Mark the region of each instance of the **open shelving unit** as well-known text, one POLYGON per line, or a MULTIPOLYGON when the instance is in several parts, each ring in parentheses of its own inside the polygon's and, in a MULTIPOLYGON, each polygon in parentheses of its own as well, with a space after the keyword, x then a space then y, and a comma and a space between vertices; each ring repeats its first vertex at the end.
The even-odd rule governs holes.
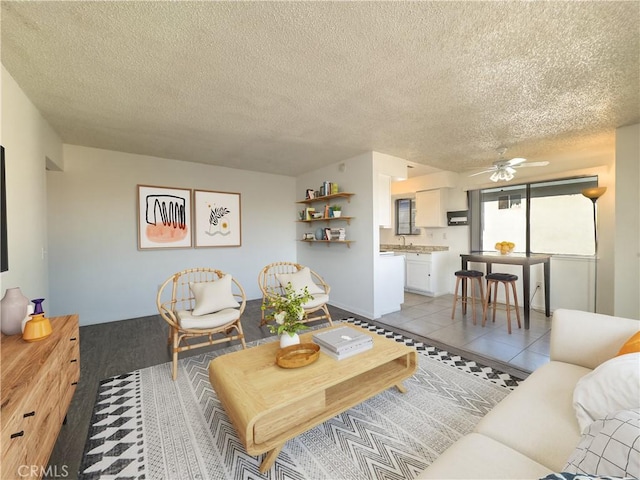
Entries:
MULTIPOLYGON (((342 200, 346 199, 349 204, 354 193, 340 192, 338 193, 307 199, 297 201, 298 204, 310 205, 314 204, 323 203, 330 206, 333 201, 338 200, 342 200)), ((318 218, 301 219, 297 221, 301 223, 325 222, 327 223, 332 222, 345 221, 349 225, 354 217, 341 215, 340 217, 325 216, 318 218)), ((299 241, 311 244, 318 243, 323 243, 328 245, 333 244, 345 244, 349 247, 353 240, 326 240, 304 239, 299 241)))

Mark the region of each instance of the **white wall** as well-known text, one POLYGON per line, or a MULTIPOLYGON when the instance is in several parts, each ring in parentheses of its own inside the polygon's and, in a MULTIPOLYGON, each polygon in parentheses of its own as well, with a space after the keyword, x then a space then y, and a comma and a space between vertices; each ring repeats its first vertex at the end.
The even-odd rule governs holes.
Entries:
POLYGON ((19 287, 29 299, 45 297, 44 310, 48 313, 51 308, 49 293, 47 254, 47 222, 46 202, 47 188, 45 171, 46 157, 50 159, 51 167, 62 163, 62 144, 59 137, 51 128, 3 66, 1 72, 2 113, 1 142, 5 149, 7 192, 7 202, 9 270, 0 275, 0 297, 7 288, 19 287))
POLYGON ((616 206, 615 217, 615 248, 614 252, 615 284, 614 314, 625 317, 640 319, 640 166, 640 123, 617 129, 616 134, 616 177, 615 202, 616 206))
POLYGON ((241 282, 249 299, 261 298, 256 278, 262 266, 275 261, 292 261, 296 260, 295 229, 295 178, 286 177, 70 145, 64 145, 65 171, 48 173, 49 265, 51 282, 49 307, 52 314, 79 313, 82 325, 146 316, 157 313, 155 302, 158 286, 174 272, 191 267, 214 267, 230 273, 241 282), (137 250, 137 184, 233 192, 241 193, 242 223, 242 247, 137 250))
MULTIPOLYGON (((373 298, 373 254, 374 250, 373 221, 373 193, 372 152, 363 154, 311 172, 298 177, 296 187, 297 199, 304 199, 306 189, 312 188, 318 190, 323 181, 337 182, 340 190, 355 194, 348 203, 344 203, 342 215, 354 217, 348 226, 344 221, 330 223, 346 227, 347 239, 355 241, 349 247, 341 244, 311 244, 298 242, 297 252, 298 262, 308 266, 320 274, 331 287, 330 298, 331 304, 368 318, 373 318, 374 303, 373 298), (340 165, 345 165, 342 172, 340 165)), ((301 239, 304 232, 312 232, 319 226, 324 226, 324 222, 314 222, 313 224, 299 223, 296 239, 301 239)), ((322 204, 315 204, 316 208, 322 208, 322 204)), ((291 214, 291 223, 295 217, 291 214)))

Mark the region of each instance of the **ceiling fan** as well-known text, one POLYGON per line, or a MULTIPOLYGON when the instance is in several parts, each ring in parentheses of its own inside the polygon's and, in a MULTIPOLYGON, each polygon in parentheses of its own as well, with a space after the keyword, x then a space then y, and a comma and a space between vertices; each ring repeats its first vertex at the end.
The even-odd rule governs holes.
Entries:
POLYGON ((486 173, 491 173, 490 180, 494 182, 503 181, 509 181, 513 179, 516 172, 516 168, 545 166, 549 164, 549 161, 529 162, 524 158, 517 157, 508 160, 504 158, 506 147, 499 147, 498 152, 500 157, 490 168, 470 175, 470 176, 474 176, 486 173))

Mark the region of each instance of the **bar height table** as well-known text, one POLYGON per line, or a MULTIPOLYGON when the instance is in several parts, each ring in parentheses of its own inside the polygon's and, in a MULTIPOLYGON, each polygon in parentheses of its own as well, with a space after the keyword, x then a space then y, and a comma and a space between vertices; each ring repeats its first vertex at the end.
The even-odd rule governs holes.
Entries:
MULTIPOLYGON (((469 262, 485 263, 487 266, 487 274, 492 272, 492 264, 501 264, 518 265, 522 266, 523 293, 524 299, 523 307, 524 313, 524 323, 525 329, 529 329, 530 321, 530 265, 543 264, 544 276, 545 312, 546 317, 550 317, 550 260, 551 256, 547 254, 528 254, 514 253, 507 255, 502 255, 497 252, 473 252, 469 254, 461 254, 461 262, 462 270, 467 270, 469 262)), ((465 286, 463 283, 463 296, 467 294, 465 286)))

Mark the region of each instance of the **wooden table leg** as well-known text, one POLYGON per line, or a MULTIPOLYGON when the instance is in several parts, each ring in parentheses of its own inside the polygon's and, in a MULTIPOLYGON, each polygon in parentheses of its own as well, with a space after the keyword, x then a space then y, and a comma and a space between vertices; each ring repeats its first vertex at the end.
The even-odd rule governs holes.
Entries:
POLYGON ((260 473, 264 473, 271 468, 278 456, 280 452, 284 446, 283 444, 267 452, 259 468, 260 473))
POLYGON ((407 388, 401 383, 399 383, 395 385, 395 386, 400 393, 405 393, 407 392, 407 388))
POLYGON ((543 263, 544 275, 544 284, 545 306, 545 317, 551 317, 550 306, 550 257, 543 263))
MULTIPOLYGON (((468 295, 467 290, 468 288, 466 279, 462 283, 462 297, 461 310, 463 315, 466 315, 467 306, 466 302, 467 296, 468 295)), ((461 262, 461 269, 463 270, 467 270, 468 266, 468 262, 467 260, 463 258, 461 262)), ((456 290, 457 292, 457 287, 456 290)))
POLYGON ((523 279, 523 292, 524 300, 523 298, 524 321, 524 326, 525 330, 528 330, 530 325, 530 264, 522 265, 523 279))

